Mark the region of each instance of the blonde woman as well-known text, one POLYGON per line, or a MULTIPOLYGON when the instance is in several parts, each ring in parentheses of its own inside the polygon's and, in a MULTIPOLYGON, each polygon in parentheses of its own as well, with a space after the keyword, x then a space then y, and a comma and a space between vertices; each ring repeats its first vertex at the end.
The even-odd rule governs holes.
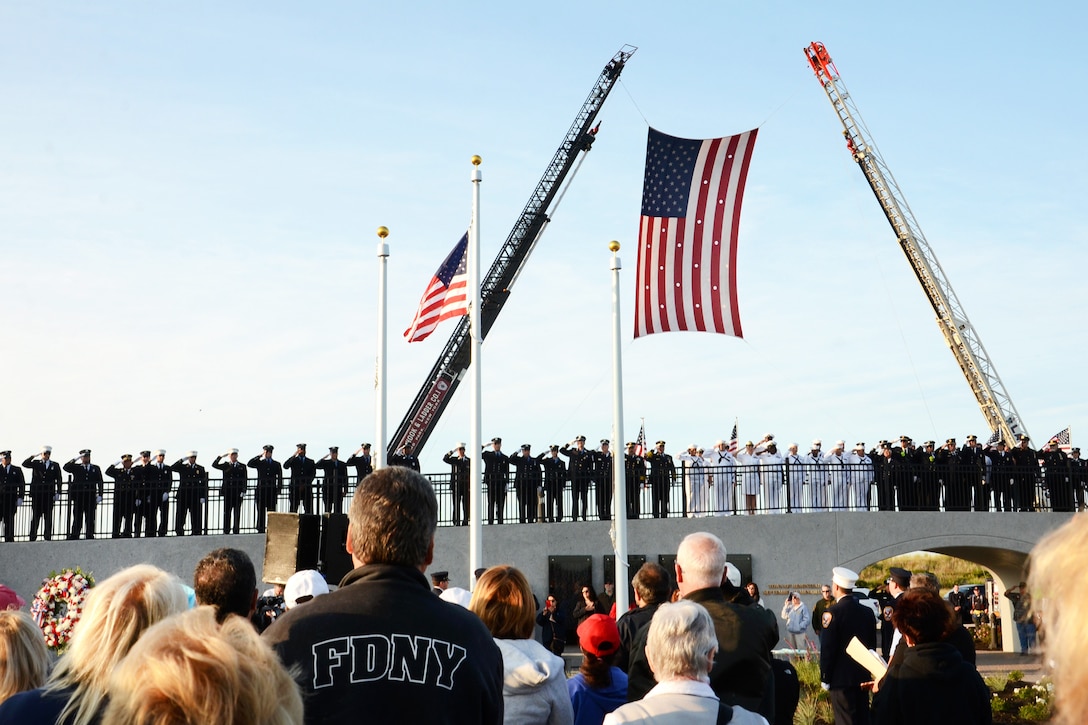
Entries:
POLYGON ((121 571, 100 583, 88 593, 84 613, 73 631, 69 650, 59 661, 44 687, 12 696, 0 706, 0 723, 63 723, 67 725, 86 725, 99 720, 107 696, 109 679, 114 669, 148 627, 188 607, 188 597, 180 581, 176 576, 149 565, 138 565, 121 571))
POLYGON ((0 612, 0 704, 15 694, 40 687, 48 676, 50 660, 48 651, 42 633, 31 617, 26 612, 15 610, 0 612))
POLYGON ((114 672, 111 679, 110 700, 103 721, 115 725, 174 722, 229 723, 236 725, 300 725, 303 721, 303 705, 299 689, 268 644, 262 641, 250 623, 242 617, 227 617, 220 625, 213 607, 202 606, 161 622, 147 630, 114 672))
POLYGON ((1046 639, 1043 643, 1044 660, 1052 663, 1051 670, 1055 688, 1056 710, 1052 720, 1057 725, 1080 725, 1088 721, 1088 667, 1084 655, 1088 645, 1088 579, 1075 573, 1088 565, 1088 514, 1081 513, 1042 539, 1031 552, 1030 591, 1038 605, 1045 606, 1046 639))
POLYGON ((502 655, 504 674, 503 688, 504 722, 519 725, 572 725, 573 709, 567 688, 564 661, 534 639, 535 601, 527 580, 521 571, 511 566, 501 565, 489 568, 479 578, 469 606, 491 633, 502 655))

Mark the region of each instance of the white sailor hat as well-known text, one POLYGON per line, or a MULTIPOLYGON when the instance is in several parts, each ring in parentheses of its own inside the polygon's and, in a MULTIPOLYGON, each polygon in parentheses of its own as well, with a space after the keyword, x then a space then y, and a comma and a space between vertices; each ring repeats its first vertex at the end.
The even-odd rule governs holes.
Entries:
POLYGON ((833 570, 833 582, 843 589, 853 589, 855 586, 859 577, 857 573, 844 567, 835 567, 833 570))
POLYGON ((43 445, 41 448, 41 453, 51 453, 52 451, 52 447, 48 445, 43 445))
POLYGON ((230 454, 237 454, 239 453, 239 449, 237 448, 230 448, 228 452, 230 454))
POLYGON ((155 456, 165 456, 165 450, 160 448, 155 450, 154 453, 155 456))
POLYGON ((811 442, 813 447, 818 447, 822 446, 822 442, 821 439, 815 439, 811 442))
POLYGON ((198 455, 196 450, 190 450, 186 452, 185 456, 186 458, 190 458, 197 457, 197 454, 198 455))
POLYGON ((454 446, 454 450, 462 449, 466 448, 466 444, 463 442, 459 442, 454 446))
POLYGON ((840 439, 835 442, 836 447, 844 447, 845 445, 845 441, 840 439))

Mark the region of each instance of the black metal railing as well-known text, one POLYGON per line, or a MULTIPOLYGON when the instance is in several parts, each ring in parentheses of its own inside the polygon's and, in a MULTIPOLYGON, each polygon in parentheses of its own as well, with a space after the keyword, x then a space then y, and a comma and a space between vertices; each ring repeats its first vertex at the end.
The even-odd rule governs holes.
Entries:
MULTIPOLYGON (((723 467, 676 465, 674 477, 663 482, 641 477, 627 487, 635 495, 628 505, 628 518, 663 518, 771 514, 799 514, 824 511, 968 511, 986 512, 1041 511, 1069 512, 1085 510, 1088 472, 1072 465, 1055 470, 1031 466, 941 468, 937 467, 885 468, 867 465, 785 464, 723 467)), ((519 484, 511 477, 502 491, 492 490, 498 512, 492 520, 510 523, 609 519, 612 505, 611 485, 592 480, 564 482, 561 489, 556 485, 519 484)), ((189 514, 178 524, 179 494, 184 509, 188 493, 173 486, 166 501, 154 501, 157 522, 153 533, 167 536, 259 532, 254 480, 250 480, 240 502, 238 522, 225 530, 226 503, 219 479, 211 479, 207 496, 193 505, 199 515, 199 528, 189 514)), ((147 500, 136 507, 133 492, 121 492, 119 499, 112 483, 106 482, 100 502, 94 508, 93 536, 100 539, 123 535, 147 536, 147 500), (142 519, 139 531, 119 513, 129 508, 142 519)), ((4 540, 30 541, 32 502, 29 493, 18 507, 13 493, 0 492, 0 513, 13 509, 12 533, 3 530, 4 540)), ((53 541, 69 537, 76 505, 65 483, 51 511, 53 541)), ((461 523, 455 515, 450 473, 426 475, 434 486, 439 506, 439 525, 449 526, 461 523)), ((317 478, 310 488, 307 507, 298 504, 296 512, 331 513, 322 498, 322 478, 317 478)), ((274 511, 288 511, 292 500, 291 481, 287 478, 275 498, 274 511)), ((348 511, 357 480, 352 476, 340 510, 348 511)), ((487 521, 488 490, 484 487, 483 518, 487 521)), ((45 539, 45 524, 38 522, 37 539, 45 539)))

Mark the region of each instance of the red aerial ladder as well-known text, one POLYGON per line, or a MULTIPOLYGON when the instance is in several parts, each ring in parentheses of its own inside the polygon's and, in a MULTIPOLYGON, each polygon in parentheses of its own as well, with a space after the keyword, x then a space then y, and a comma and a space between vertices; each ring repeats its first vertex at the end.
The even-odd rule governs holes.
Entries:
POLYGON ((934 310, 941 332, 967 380, 991 431, 1010 443, 1017 434, 1027 435, 1027 431, 976 331, 967 316, 929 244, 923 234, 890 171, 879 153, 830 56, 822 43, 812 42, 804 51, 809 64, 832 104, 843 126, 847 149, 865 176, 895 233, 900 245, 934 310))
MULTIPOLYGON (((564 139, 486 275, 481 279, 481 336, 486 337, 510 293, 510 289, 549 220, 548 211, 562 194, 564 181, 576 168, 575 163, 589 151, 599 127, 592 124, 636 47, 625 44, 604 67, 564 139)), ((460 318, 457 326, 402 421, 390 440, 387 455, 391 456, 401 445, 410 444, 417 453, 425 444, 470 364, 470 326, 468 316, 460 318)))

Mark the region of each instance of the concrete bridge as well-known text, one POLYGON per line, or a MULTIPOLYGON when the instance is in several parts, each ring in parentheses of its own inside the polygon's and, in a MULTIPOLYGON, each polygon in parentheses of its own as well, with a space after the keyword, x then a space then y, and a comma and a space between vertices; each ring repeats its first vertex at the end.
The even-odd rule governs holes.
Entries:
MULTIPOLYGON (((1030 548, 1046 533, 1065 523, 1073 515, 1044 512, 1019 513, 929 512, 828 512, 816 513, 671 519, 645 519, 628 523, 628 553, 653 561, 675 553, 678 542, 688 533, 706 529, 722 538, 731 556, 750 555, 752 578, 759 583, 768 606, 779 607, 787 589, 800 590, 810 607, 819 596, 820 584, 829 582, 832 567, 841 565, 859 571, 868 565, 893 556, 920 550, 955 556, 978 564, 991 571, 998 594, 1021 581, 1030 548)), ((149 562, 173 572, 190 584, 195 563, 210 549, 226 546, 247 550, 261 574, 265 541, 262 535, 18 543, 0 544, 0 582, 8 584, 29 601, 43 577, 53 570, 78 565, 102 578, 134 563, 149 562)), ((604 556, 613 553, 609 522, 567 522, 483 527, 483 564, 511 563, 524 571, 539 596, 549 591, 549 558, 567 556, 587 558, 598 591, 604 580, 604 556)), ((471 589, 467 528, 442 527, 437 532, 433 570, 449 570, 452 585, 471 589)), ((1004 648, 1014 652, 1018 643, 1008 601, 1001 597, 1004 648)))

